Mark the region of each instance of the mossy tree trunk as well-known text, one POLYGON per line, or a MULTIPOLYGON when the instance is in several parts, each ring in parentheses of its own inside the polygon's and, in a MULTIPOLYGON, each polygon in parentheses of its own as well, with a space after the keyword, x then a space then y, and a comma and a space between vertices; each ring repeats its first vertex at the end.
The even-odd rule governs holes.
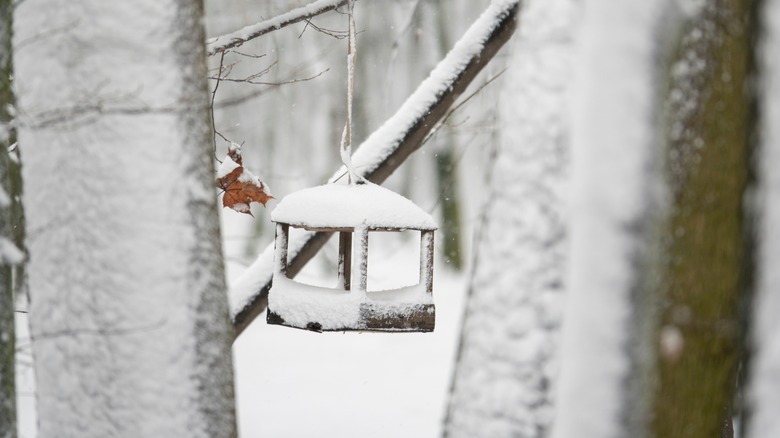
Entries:
POLYGON ((16 438, 15 369, 15 341, 14 318, 15 285, 14 276, 15 265, 19 264, 21 255, 14 244, 18 244, 15 229, 22 227, 19 218, 20 205, 19 196, 21 187, 18 163, 10 158, 9 147, 15 143, 15 132, 11 126, 12 116, 9 108, 15 105, 11 82, 12 60, 11 47, 12 15, 13 9, 11 0, 0 0, 0 438, 16 438))
POLYGON ((731 437, 731 405, 736 393, 737 371, 741 354, 740 312, 748 278, 745 246, 744 195, 749 178, 750 135, 753 122, 750 89, 746 84, 751 73, 752 57, 751 33, 756 28, 749 22, 753 3, 749 0, 717 0, 708 2, 684 23, 679 42, 669 64, 664 117, 671 209, 667 224, 665 247, 665 262, 662 272, 659 317, 656 334, 658 347, 655 391, 652 400, 651 437, 731 437))

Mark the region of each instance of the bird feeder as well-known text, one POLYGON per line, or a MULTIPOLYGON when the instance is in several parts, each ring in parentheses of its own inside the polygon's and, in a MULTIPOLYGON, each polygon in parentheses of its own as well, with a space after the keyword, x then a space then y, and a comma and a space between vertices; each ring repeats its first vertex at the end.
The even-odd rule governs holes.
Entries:
POLYGON ((283 198, 272 213, 271 218, 276 225, 273 282, 269 292, 267 323, 317 331, 344 331, 348 330, 373 331, 432 332, 435 324, 435 308, 432 300, 434 231, 437 227, 432 218, 409 200, 389 190, 368 182, 358 174, 351 162, 352 99, 354 90, 355 26, 353 15, 353 0, 348 2, 349 32, 347 63, 348 78, 347 95, 347 118, 340 148, 341 157, 347 171, 347 184, 334 183, 298 191, 283 198), (407 230, 420 231, 420 267, 418 284, 394 290, 368 291, 368 266, 369 234, 373 232, 398 232, 407 230), (288 246, 290 239, 290 226, 311 231, 339 233, 338 282, 335 288, 317 287, 298 283, 287 277, 288 246))
POLYGON ((433 332, 435 321, 435 309, 432 297, 434 234, 437 225, 429 215, 405 197, 380 186, 363 181, 356 184, 329 184, 298 191, 283 198, 270 216, 276 224, 273 283, 269 294, 267 323, 317 331, 376 331, 433 332), (394 290, 368 291, 368 267, 369 235, 376 232, 400 232, 406 230, 415 230, 420 232, 420 267, 418 284, 394 290), (339 233, 337 286, 333 288, 311 286, 296 282, 286 276, 290 227, 308 230, 339 233))

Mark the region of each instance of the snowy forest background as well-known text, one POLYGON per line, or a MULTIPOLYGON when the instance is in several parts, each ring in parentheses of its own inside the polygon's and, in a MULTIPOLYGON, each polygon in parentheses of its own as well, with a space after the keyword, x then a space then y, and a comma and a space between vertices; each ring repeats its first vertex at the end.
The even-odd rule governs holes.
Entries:
MULTIPOLYGON (((454 109, 384 184, 414 201, 439 221, 434 287, 437 318, 434 334, 312 333, 265 324, 263 312, 233 340, 232 324, 271 271, 268 255, 274 229, 269 217, 277 201, 252 208, 253 217, 218 209, 213 169, 232 141, 243 145, 244 164, 267 183, 276 198, 328 181, 341 166, 337 149, 346 116, 346 1, 320 0, 315 4, 339 7, 268 33, 225 52, 207 53, 201 42, 306 6, 304 0, 220 1, 146 0, 122 6, 91 0, 65 6, 54 0, 1 1, 4 139, 9 146, 0 166, 5 197, 0 197, 3 301, 0 305, 0 437, 133 436, 548 437, 780 437, 780 323, 780 260, 780 174, 773 163, 780 162, 780 0, 713 0, 611 1, 601 0, 360 0, 354 4, 358 31, 353 141, 358 169, 375 157, 357 148, 396 116, 423 116, 408 98, 432 91, 468 60, 468 48, 489 46, 485 36, 507 16, 517 30, 453 104, 454 109)), ((376 288, 405 285, 417 278, 417 241, 404 236, 372 239, 369 282, 376 288)), ((333 239, 295 278, 309 284, 333 282, 337 242, 333 239)))

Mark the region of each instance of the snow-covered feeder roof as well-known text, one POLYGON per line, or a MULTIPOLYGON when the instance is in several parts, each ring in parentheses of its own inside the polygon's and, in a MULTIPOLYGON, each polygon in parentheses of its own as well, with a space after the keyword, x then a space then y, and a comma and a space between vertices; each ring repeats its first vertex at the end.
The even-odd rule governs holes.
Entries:
POLYGON ((310 229, 341 230, 352 229, 365 225, 370 230, 402 230, 406 229, 425 230, 434 230, 438 228, 432 217, 408 199, 390 190, 371 183, 350 185, 340 184, 330 184, 304 189, 285 196, 279 203, 271 214, 271 221, 285 223, 295 227, 310 229))

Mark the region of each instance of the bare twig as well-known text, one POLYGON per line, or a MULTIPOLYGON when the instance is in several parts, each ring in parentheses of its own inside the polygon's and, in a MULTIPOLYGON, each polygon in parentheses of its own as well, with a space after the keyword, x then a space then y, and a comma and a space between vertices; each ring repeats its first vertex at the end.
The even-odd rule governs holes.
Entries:
POLYGON ((217 130, 216 128, 214 110, 214 105, 215 97, 219 87, 220 83, 220 79, 222 75, 224 62, 225 52, 221 52, 220 59, 219 67, 217 72, 218 76, 211 97, 210 108, 212 129, 214 134, 213 137, 213 153, 214 157, 218 162, 223 163, 217 156, 217 143, 216 136, 219 135, 224 139, 225 139, 217 130))
POLYGON ((209 57, 226 50, 240 46, 246 42, 271 32, 292 24, 309 19, 313 17, 335 9, 347 3, 347 0, 317 0, 305 6, 293 10, 274 18, 259 22, 232 33, 213 38, 207 41, 207 53, 209 57))
POLYGON ((472 93, 463 99, 449 110, 443 119, 439 122, 436 125, 430 132, 423 141, 423 145, 425 143, 437 133, 441 126, 447 123, 451 116, 470 100, 504 73, 506 68, 489 78, 472 93))
POLYGON ((238 55, 254 59, 258 59, 267 56, 267 54, 262 54, 258 55, 254 54, 250 54, 243 52, 235 50, 230 50, 231 53, 234 53, 238 55))
POLYGON ((327 29, 320 27, 316 25, 310 20, 306 19, 306 25, 299 35, 299 39, 302 37, 306 30, 309 26, 313 27, 316 31, 332 37, 336 39, 343 39, 348 37, 349 31, 342 31, 327 29))
MULTIPOLYGON (((279 82, 275 82, 255 81, 249 78, 240 79, 228 78, 222 78, 221 81, 232 82, 242 82, 246 84, 259 85, 279 86, 280 85, 294 84, 298 82, 302 82, 309 81, 313 79, 316 79, 331 70, 327 68, 313 76, 310 76, 306 78, 297 78, 279 82)), ((208 79, 216 79, 218 78, 212 77, 208 79)))
MULTIPOLYGON (((255 75, 245 78, 228 78, 224 77, 220 78, 216 77, 210 77, 209 79, 220 81, 243 83, 258 85, 277 86, 301 82, 312 80, 317 78, 330 70, 326 69, 314 75, 309 77, 302 78, 298 78, 277 82, 258 81, 251 79, 257 75, 255 75)), ((223 105, 219 106, 222 107, 223 105)))

